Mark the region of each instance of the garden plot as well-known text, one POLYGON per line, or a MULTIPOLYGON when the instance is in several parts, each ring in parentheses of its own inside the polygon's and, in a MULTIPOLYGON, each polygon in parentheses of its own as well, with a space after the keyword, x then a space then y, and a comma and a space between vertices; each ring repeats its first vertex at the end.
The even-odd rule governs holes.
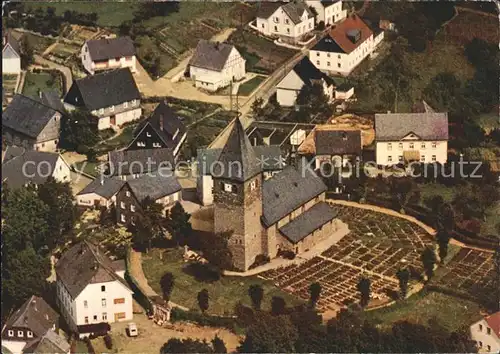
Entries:
POLYGON ((80 48, 78 46, 64 43, 59 43, 50 51, 50 55, 55 57, 64 61, 66 60, 75 54, 79 52, 80 48))
POLYGON ((80 44, 81 47, 86 41, 91 39, 97 35, 99 31, 99 29, 90 27, 83 27, 76 25, 72 25, 71 28, 71 32, 67 35, 65 36, 67 40, 73 41, 79 44, 80 44))
POLYGON ((419 277, 423 270, 421 265, 420 256, 425 246, 432 244, 432 237, 419 226, 400 218, 368 210, 345 206, 335 205, 339 212, 339 218, 349 225, 351 232, 334 245, 320 255, 300 264, 272 270, 259 274, 262 278, 271 280, 280 288, 305 300, 309 298, 308 286, 314 282, 319 282, 322 287, 322 295, 318 304, 319 310, 334 310, 339 307, 347 306, 360 301, 360 296, 357 286, 359 280, 363 275, 371 280, 372 299, 376 303, 388 302, 399 289, 396 273, 399 269, 409 267, 414 277, 419 277))

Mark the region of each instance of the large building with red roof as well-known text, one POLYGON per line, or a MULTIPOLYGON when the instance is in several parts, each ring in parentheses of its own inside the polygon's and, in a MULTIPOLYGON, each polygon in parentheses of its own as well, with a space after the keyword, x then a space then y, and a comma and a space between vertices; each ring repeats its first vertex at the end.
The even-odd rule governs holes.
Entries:
POLYGON ((470 330, 471 338, 476 344, 477 348, 479 352, 498 353, 500 352, 500 311, 481 319, 480 321, 479 321, 471 325, 470 330))
POLYGON ((333 27, 327 35, 323 38, 310 50, 309 55, 311 62, 319 69, 325 72, 336 74, 347 75, 362 61, 368 56, 371 55, 383 38, 383 32, 377 28, 370 28, 357 14, 351 14, 345 20, 333 27))

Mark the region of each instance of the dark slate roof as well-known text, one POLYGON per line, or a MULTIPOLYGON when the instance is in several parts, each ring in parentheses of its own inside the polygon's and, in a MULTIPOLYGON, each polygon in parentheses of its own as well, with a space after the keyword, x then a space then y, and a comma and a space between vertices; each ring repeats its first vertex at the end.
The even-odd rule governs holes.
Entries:
POLYGON ((33 184, 43 184, 55 169, 57 161, 60 157, 60 155, 56 153, 43 152, 31 150, 26 151, 20 155, 13 157, 12 150, 8 154, 8 159, 4 159, 4 163, 2 163, 2 182, 7 184, 11 188, 16 189, 30 183, 33 184))
POLYGON ((242 182, 247 180, 262 172, 262 167, 256 156, 239 118, 236 118, 225 145, 224 145, 218 159, 219 163, 214 166, 214 174, 221 177, 242 182))
POLYGON ((262 220, 265 226, 269 227, 299 207, 327 190, 327 188, 322 180, 312 171, 308 169, 300 170, 292 166, 286 166, 282 172, 263 182, 263 213, 262 220))
POLYGON ((198 67, 210 70, 218 71, 222 70, 231 52, 234 47, 231 45, 226 43, 212 42, 205 40, 200 40, 191 59, 189 63, 191 66, 198 67))
POLYGON ((389 141, 400 140, 410 133, 413 133, 422 139, 427 140, 448 140, 448 118, 447 113, 396 113, 392 114, 375 114, 375 135, 377 141, 389 141))
POLYGON ((8 43, 14 50, 18 55, 21 55, 20 43, 19 42, 13 35, 11 30, 8 30, 7 34, 5 36, 5 42, 4 46, 8 43))
POLYGON ((65 109, 61 99, 56 91, 52 90, 46 90, 48 91, 43 91, 41 94, 41 102, 45 105, 61 113, 65 112, 65 109))
POLYGON ((11 316, 6 320, 6 327, 16 327, 29 329, 38 337, 43 336, 58 320, 59 316, 43 298, 33 295, 11 316))
POLYGON ((323 38, 311 48, 311 50, 336 53, 343 54, 347 53, 328 35, 323 38))
POLYGON ((13 158, 19 156, 23 155, 26 151, 26 149, 22 147, 14 146, 7 146, 5 151, 4 151, 2 163, 4 163, 13 158))
MULTIPOLYGON (((77 80, 73 84, 77 87, 83 98, 85 106, 88 110, 95 110, 121 104, 135 100, 139 100, 141 96, 131 72, 129 68, 123 68, 104 72, 93 75, 77 80)), ((65 98, 65 102, 72 104, 74 103, 68 101, 69 93, 73 91, 71 88, 65 98)))
POLYGON ((49 329, 42 338, 38 338, 31 342, 28 342, 26 346, 23 350, 23 353, 44 354, 48 353, 55 354, 53 353, 62 354, 69 353, 70 349, 70 344, 61 336, 57 334, 53 331, 49 329))
POLYGON ((135 131, 135 137, 148 124, 153 128, 167 147, 176 148, 183 136, 187 130, 184 124, 178 115, 173 110, 166 101, 162 101, 156 108, 151 116, 146 120, 140 123, 135 131), (178 128, 179 131, 174 140, 173 138, 178 128))
POLYGON ((257 12, 256 17, 260 18, 267 19, 281 6, 285 3, 281 2, 269 1, 259 1, 257 5, 257 12))
MULTIPOLYGON (((273 171, 282 170, 285 166, 285 159, 284 159, 279 145, 261 145, 252 147, 257 160, 261 162, 262 171, 273 171)), ((198 172, 202 175, 210 175, 210 169, 218 159, 222 150, 223 149, 198 149, 197 154, 198 172)))
POLYGON ((316 130, 314 134, 316 151, 316 155, 323 155, 352 154, 361 155, 362 146, 361 139, 361 130, 316 130))
POLYGON ((154 148, 152 149, 126 150, 116 150, 108 153, 108 165, 111 169, 111 175, 143 174, 156 171, 160 168, 174 169, 174 158, 172 148, 154 148))
POLYGON ((305 85, 311 86, 315 80, 319 80, 324 79, 329 86, 334 84, 334 81, 325 74, 315 67, 310 60, 308 56, 305 56, 293 69, 296 74, 301 78, 305 85))
MULTIPOLYGON (((57 112, 53 109, 31 98, 18 94, 16 94, 11 102, 2 113, 2 126, 12 129, 29 137, 36 139, 38 136, 57 112)), ((56 136, 48 138, 48 140, 57 139, 59 135, 58 131, 56 136)))
POLYGON ((300 0, 294 0, 289 2, 282 6, 283 11, 288 15, 294 24, 297 24, 301 22, 301 17, 305 10, 308 14, 308 18, 312 18, 314 15, 307 4, 304 2, 300 0))
POLYGON ((303 239, 307 236, 327 223, 337 216, 338 212, 327 203, 323 202, 319 202, 287 224, 280 228, 279 231, 291 242, 295 244, 303 239))
POLYGON ((135 179, 128 180, 127 182, 132 191, 139 201, 143 201, 146 197, 150 197, 153 201, 180 191, 182 188, 172 171, 170 176, 168 173, 162 173, 155 176, 150 176, 146 175, 135 179))
POLYGON ((118 259, 120 260, 116 260, 112 261, 112 266, 115 271, 116 272, 121 271, 125 271, 126 269, 126 263, 124 259, 118 259))
POLYGON ((64 253, 56 264, 56 274, 58 281, 60 279, 74 300, 84 289, 88 285, 94 283, 100 283, 118 281, 129 289, 128 285, 121 277, 116 274, 110 259, 100 251, 98 247, 87 241, 82 241, 72 247, 64 253))
POLYGON ((95 179, 82 190, 77 195, 82 195, 92 193, 94 193, 106 199, 109 199, 119 191, 126 182, 116 177, 112 178, 99 177, 95 179))
POLYGON ((93 61, 97 61, 106 60, 114 58, 129 57, 135 55, 135 51, 134 44, 131 38, 127 36, 123 37, 111 38, 106 38, 95 40, 91 40, 87 41, 87 47, 88 45, 90 55, 93 61))

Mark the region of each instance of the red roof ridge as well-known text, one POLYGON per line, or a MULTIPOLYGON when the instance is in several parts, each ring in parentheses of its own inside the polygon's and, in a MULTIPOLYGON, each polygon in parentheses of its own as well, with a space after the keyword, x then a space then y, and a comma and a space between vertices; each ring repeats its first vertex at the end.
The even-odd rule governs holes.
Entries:
POLYGON ((348 54, 352 52, 368 38, 374 33, 371 30, 363 20, 356 14, 352 14, 347 17, 340 23, 330 30, 329 35, 342 49, 346 53, 348 54), (347 36, 347 31, 351 30, 356 29, 361 30, 361 36, 359 40, 354 44, 347 36))
POLYGON ((499 311, 495 313, 490 315, 490 316, 485 317, 485 320, 490 328, 492 328, 493 331, 498 338, 500 338, 500 311, 499 311))

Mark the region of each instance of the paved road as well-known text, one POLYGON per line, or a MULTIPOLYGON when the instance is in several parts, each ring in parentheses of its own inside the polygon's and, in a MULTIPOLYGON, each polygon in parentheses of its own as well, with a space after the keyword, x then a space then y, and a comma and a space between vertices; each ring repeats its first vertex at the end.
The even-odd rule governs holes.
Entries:
POLYGON ((46 59, 35 53, 34 57, 35 63, 42 65, 48 65, 49 68, 56 69, 60 71, 65 77, 65 82, 66 86, 64 92, 67 92, 71 86, 73 82, 72 74, 71 69, 65 66, 56 63, 46 59))

